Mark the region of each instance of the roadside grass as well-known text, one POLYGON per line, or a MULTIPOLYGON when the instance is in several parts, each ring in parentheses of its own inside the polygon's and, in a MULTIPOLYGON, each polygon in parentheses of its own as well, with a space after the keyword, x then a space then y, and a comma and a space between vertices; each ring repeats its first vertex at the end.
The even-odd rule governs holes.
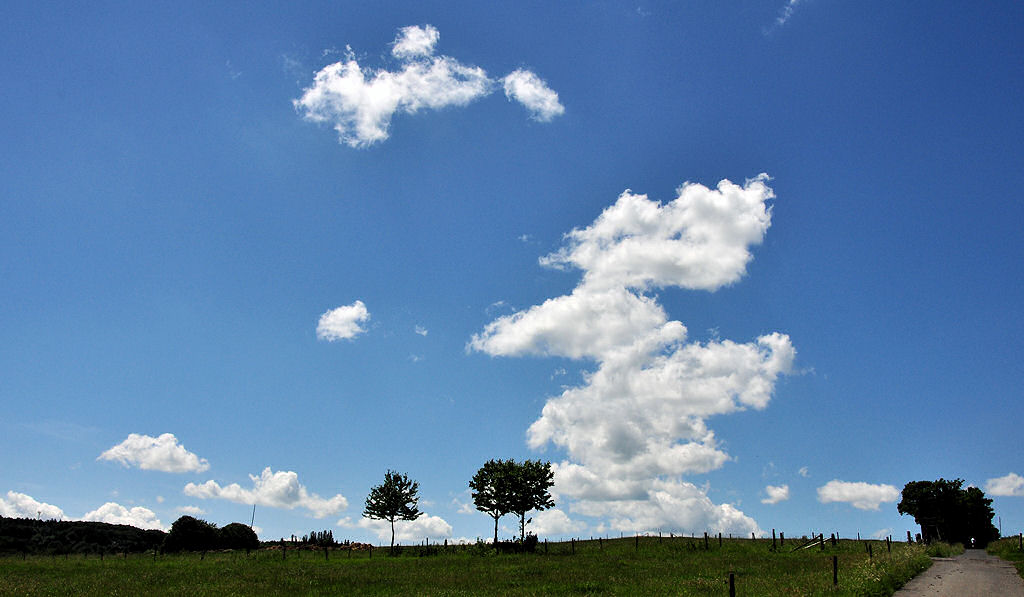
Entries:
POLYGON ((289 550, 284 560, 278 550, 261 550, 248 556, 243 552, 167 555, 131 555, 127 557, 39 556, 0 558, 0 594, 35 595, 377 595, 411 594, 456 596, 461 595, 728 595, 729 574, 734 575, 737 594, 748 596, 805 595, 888 595, 931 564, 923 546, 893 543, 891 555, 883 541, 842 541, 792 552, 793 540, 773 553, 770 540, 726 539, 720 548, 714 538, 705 552, 703 539, 646 537, 542 544, 534 554, 496 554, 474 548, 405 548, 400 556, 388 557, 385 550, 374 550, 372 558, 365 552, 332 551, 328 560, 321 552, 289 550), (838 560, 838 587, 833 587, 832 556, 838 560))
POLYGON ((1020 537, 1008 537, 990 543, 987 548, 987 552, 997 556, 1014 564, 1020 576, 1024 579, 1024 552, 1021 548, 1021 541, 1020 537))

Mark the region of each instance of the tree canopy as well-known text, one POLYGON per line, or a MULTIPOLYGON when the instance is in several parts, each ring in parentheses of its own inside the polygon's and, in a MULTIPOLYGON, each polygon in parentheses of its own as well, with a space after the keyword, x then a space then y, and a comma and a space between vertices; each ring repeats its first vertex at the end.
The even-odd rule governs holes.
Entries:
POLYGON ((388 469, 385 475, 384 483, 373 487, 366 500, 363 515, 368 518, 389 521, 391 525, 391 549, 394 550, 394 524, 396 520, 414 520, 422 514, 418 509, 418 483, 409 479, 406 475, 388 469))
POLYGON ((520 541, 525 540, 526 514, 533 510, 544 510, 555 506, 548 489, 553 485, 553 473, 549 462, 527 460, 521 463, 510 460, 489 460, 479 469, 469 483, 476 508, 492 517, 495 521, 494 542, 497 546, 497 531, 499 518, 505 514, 516 514, 519 519, 520 541))
POLYGON ((493 459, 486 462, 477 472, 469 482, 469 486, 472 491, 471 495, 476 509, 489 515, 494 519, 494 546, 498 543, 498 521, 501 516, 510 512, 510 487, 513 481, 516 464, 513 460, 499 460, 493 459))
POLYGON ((926 543, 937 540, 972 546, 982 547, 998 537, 999 533, 992 523, 994 512, 991 506, 992 500, 987 498, 981 490, 975 487, 962 488, 963 479, 947 480, 941 478, 936 481, 916 481, 907 483, 902 492, 902 497, 897 507, 899 514, 911 514, 922 529, 922 538, 926 543))
POLYGON ((515 466, 509 508, 509 512, 519 515, 520 541, 525 540, 526 514, 533 510, 545 510, 556 505, 549 492, 550 488, 553 484, 553 473, 550 462, 527 460, 515 466))

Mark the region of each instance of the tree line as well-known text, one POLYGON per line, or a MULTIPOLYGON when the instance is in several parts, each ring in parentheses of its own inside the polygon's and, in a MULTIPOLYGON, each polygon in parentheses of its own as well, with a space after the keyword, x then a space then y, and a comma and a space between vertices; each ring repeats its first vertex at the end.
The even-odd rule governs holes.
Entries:
MULTIPOLYGON (((469 483, 476 509, 494 518, 494 546, 498 546, 498 522, 501 516, 514 513, 518 518, 521 544, 526 544, 525 526, 533 519, 527 519, 526 514, 534 510, 542 511, 555 505, 549 491, 553 483, 553 473, 550 462, 526 460, 522 461, 493 459, 488 461, 478 470, 469 483)), ((383 483, 373 487, 366 500, 363 515, 368 518, 389 521, 391 529, 390 551, 394 551, 395 524, 397 520, 411 521, 423 514, 418 508, 418 483, 408 478, 406 474, 388 470, 383 483)))

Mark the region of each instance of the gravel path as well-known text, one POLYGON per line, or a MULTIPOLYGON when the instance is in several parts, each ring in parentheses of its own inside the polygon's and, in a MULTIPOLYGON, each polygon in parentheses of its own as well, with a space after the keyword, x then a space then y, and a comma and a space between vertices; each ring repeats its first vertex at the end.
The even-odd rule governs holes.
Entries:
POLYGON ((992 596, 1011 597, 1024 597, 1024 580, 1018 575, 1012 564, 978 549, 970 549, 956 558, 934 558, 932 566, 895 593, 895 597, 988 597, 992 596))

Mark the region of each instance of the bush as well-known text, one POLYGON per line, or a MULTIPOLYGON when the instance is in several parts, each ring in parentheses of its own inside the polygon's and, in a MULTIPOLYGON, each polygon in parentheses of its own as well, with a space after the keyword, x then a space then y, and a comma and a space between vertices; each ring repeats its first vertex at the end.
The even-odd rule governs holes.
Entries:
POLYGON ((220 534, 215 524, 186 515, 181 517, 174 522, 164 542, 164 551, 173 553, 184 550, 191 551, 204 551, 217 548, 220 540, 220 534))
POLYGON ((236 522, 224 526, 219 530, 220 539, 219 543, 221 548, 228 549, 257 549, 259 546, 259 540, 256 534, 249 526, 236 522))

